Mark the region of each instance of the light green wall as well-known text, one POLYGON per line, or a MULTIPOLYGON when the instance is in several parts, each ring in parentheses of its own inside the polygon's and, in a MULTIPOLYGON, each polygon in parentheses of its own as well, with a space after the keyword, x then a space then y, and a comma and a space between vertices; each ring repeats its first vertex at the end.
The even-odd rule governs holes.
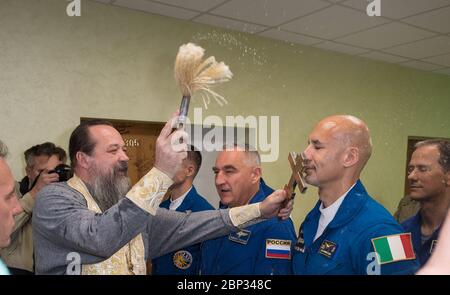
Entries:
MULTIPOLYGON (((372 131, 374 153, 366 168, 362 178, 371 194, 393 212, 403 191, 407 135, 450 137, 450 76, 433 74, 389 64, 223 30, 207 26, 86 1, 82 1, 82 17, 69 18, 65 13, 66 1, 50 0, 0 0, 0 138, 9 145, 11 152, 9 160, 16 178, 23 176, 22 152, 31 145, 49 140, 67 148, 69 134, 78 123, 80 117, 98 117, 150 121, 164 121, 179 104, 180 94, 174 82, 172 70, 175 55, 180 45, 193 40, 219 59, 227 62, 235 75, 232 81, 220 87, 219 91, 230 103, 222 108, 212 104, 203 115, 280 115, 280 161, 263 165, 265 178, 273 187, 282 187, 290 175, 286 157, 289 150, 302 150, 306 145, 307 135, 315 123, 324 116, 336 113, 346 113, 356 115, 366 121, 372 131)), ((297 226, 317 200, 315 189, 310 189, 306 196, 298 196, 293 215, 297 226)), ((199 101, 193 106, 202 106, 199 101)))

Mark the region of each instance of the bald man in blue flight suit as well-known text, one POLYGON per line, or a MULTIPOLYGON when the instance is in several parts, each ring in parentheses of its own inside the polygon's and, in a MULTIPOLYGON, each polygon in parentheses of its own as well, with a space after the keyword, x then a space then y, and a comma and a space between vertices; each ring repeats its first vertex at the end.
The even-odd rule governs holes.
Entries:
POLYGON ((403 230, 386 209, 370 197, 359 178, 361 172, 371 155, 372 147, 369 131, 364 121, 352 116, 331 116, 319 121, 309 136, 309 144, 304 152, 305 182, 318 187, 319 201, 302 223, 294 250, 293 267, 294 274, 342 275, 389 274, 412 274, 418 269, 418 263, 413 252, 410 234, 405 234, 403 230))
POLYGON ((422 267, 428 261, 438 241, 438 236, 450 205, 450 141, 437 139, 423 141, 416 143, 408 168, 409 195, 411 199, 419 202, 420 206, 420 210, 416 215, 405 221, 402 225, 405 231, 411 232, 414 250, 422 267))
MULTIPOLYGON (((230 235, 203 242, 202 249, 201 274, 214 275, 244 275, 259 274, 263 275, 276 274, 292 274, 291 258, 293 246, 296 240, 295 230, 291 219, 281 221, 277 218, 272 218, 230 235)), ((232 145, 218 154, 213 170, 215 174, 215 185, 221 200, 221 208, 234 207, 259 202, 263 200, 274 191, 265 184, 261 177, 260 159, 258 152, 250 150, 249 146, 232 145)))
MULTIPOLYGON (((174 183, 170 189, 170 197, 161 203, 159 207, 180 212, 184 212, 188 211, 195 212, 214 209, 202 196, 198 194, 193 184, 194 179, 198 172, 201 166, 202 158, 201 153, 190 147, 191 150, 187 152, 187 157, 183 162, 182 166, 175 177, 174 183)), ((152 274, 157 275, 194 275, 198 274, 201 259, 200 244, 193 245, 156 258, 152 260, 152 274)))

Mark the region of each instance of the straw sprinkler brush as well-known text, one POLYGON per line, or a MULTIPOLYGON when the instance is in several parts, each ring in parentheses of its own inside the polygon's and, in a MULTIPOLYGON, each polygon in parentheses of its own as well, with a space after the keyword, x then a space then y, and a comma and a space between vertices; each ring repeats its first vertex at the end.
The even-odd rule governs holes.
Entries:
POLYGON ((182 99, 180 107, 180 112, 177 124, 175 129, 180 129, 184 127, 188 113, 191 98, 196 92, 200 92, 205 108, 211 101, 211 97, 221 106, 228 103, 225 98, 212 90, 211 87, 220 83, 229 81, 233 75, 228 66, 223 62, 217 62, 214 56, 209 57, 203 61, 204 49, 192 43, 188 43, 181 46, 176 57, 174 71, 175 75, 175 79, 182 93, 182 99))

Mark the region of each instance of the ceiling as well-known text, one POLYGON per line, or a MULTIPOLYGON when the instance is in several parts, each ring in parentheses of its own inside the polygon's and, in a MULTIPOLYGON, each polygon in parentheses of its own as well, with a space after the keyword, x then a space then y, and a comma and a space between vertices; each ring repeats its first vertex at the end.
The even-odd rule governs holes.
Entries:
POLYGON ((366 8, 372 0, 94 0, 94 1, 205 24, 285 41, 343 53, 402 65, 432 72, 450 75, 450 0, 379 0, 381 4, 381 16, 368 17, 366 8))

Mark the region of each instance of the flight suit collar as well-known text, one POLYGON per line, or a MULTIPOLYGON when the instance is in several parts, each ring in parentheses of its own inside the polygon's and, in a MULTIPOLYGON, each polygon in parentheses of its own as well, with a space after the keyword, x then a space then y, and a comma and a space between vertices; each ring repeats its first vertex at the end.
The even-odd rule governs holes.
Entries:
MULTIPOLYGON (((187 210, 191 210, 194 204, 195 198, 198 194, 194 186, 192 186, 190 190, 186 196, 185 197, 183 201, 180 205, 175 211, 180 212, 184 212, 187 210)), ((160 207, 163 208, 169 209, 170 203, 170 198, 160 204, 160 207)))
POLYGON ((413 216, 409 223, 408 229, 411 233, 413 245, 414 249, 420 249, 421 247, 421 219, 420 212, 417 213, 417 214, 413 216))
POLYGON ((358 180, 354 187, 350 190, 342 203, 335 216, 328 226, 330 228, 336 228, 340 227, 349 222, 356 216, 366 203, 368 194, 360 180, 358 180))
MULTIPOLYGON (((358 213, 364 205, 367 200, 367 193, 365 189, 360 180, 358 180, 354 187, 349 191, 341 205, 332 221, 330 222, 325 230, 327 230, 330 228, 336 228, 341 226, 351 221, 358 213)), ((313 243, 313 239, 316 233, 320 216, 320 209, 321 201, 319 200, 315 206, 305 219, 302 229, 305 242, 305 245, 309 246, 313 243)))
POLYGON ((435 230, 428 240, 422 245, 421 235, 422 236, 421 230, 422 220, 421 216, 420 211, 414 216, 413 216, 409 222, 409 231, 411 232, 413 245, 414 249, 419 252, 420 259, 421 264, 425 263, 425 262, 431 254, 433 245, 432 244, 434 240, 435 242, 438 238, 441 226, 435 230))
POLYGON ((251 204, 263 201, 265 198, 273 192, 273 190, 267 186, 262 178, 261 178, 258 192, 251 198, 249 204, 251 204))
POLYGON ((299 235, 303 237, 305 246, 309 248, 312 243, 316 233, 320 216, 320 210, 319 210, 321 203, 319 200, 311 211, 306 217, 302 225, 300 230, 299 235))
POLYGON ((177 209, 176 211, 181 212, 183 212, 187 210, 191 210, 194 204, 195 198, 198 194, 194 186, 192 186, 189 192, 181 204, 177 209))

